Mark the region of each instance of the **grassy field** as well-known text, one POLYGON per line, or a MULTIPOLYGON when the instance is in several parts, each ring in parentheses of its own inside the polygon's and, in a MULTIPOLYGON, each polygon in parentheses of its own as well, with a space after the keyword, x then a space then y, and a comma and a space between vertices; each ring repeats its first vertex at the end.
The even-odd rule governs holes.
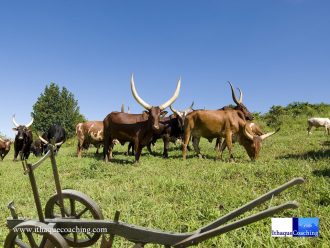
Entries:
MULTIPOLYGON (((169 154, 170 158, 165 160, 160 157, 162 150, 162 141, 157 142, 155 149, 159 156, 153 157, 144 150, 139 166, 132 165, 133 157, 127 157, 122 154, 126 147, 117 146, 116 162, 105 164, 100 156, 94 156, 95 149, 91 148, 81 160, 76 158, 76 141, 67 142, 62 148, 57 158, 62 188, 71 188, 85 193, 97 202, 101 208, 106 219, 112 219, 116 210, 121 210, 120 220, 128 223, 165 230, 183 232, 192 231, 206 224, 268 191, 296 177, 303 177, 307 181, 303 184, 293 187, 276 197, 272 201, 257 208, 252 213, 292 200, 297 200, 300 204, 299 208, 281 213, 276 217, 320 217, 320 238, 272 238, 270 218, 214 238, 202 243, 198 247, 330 247, 330 137, 325 136, 323 130, 315 131, 307 137, 305 119, 297 119, 283 126, 279 133, 265 141, 259 159, 255 162, 250 162, 246 153, 237 143, 234 147, 235 163, 228 162, 228 155, 226 151, 225 161, 215 161, 214 143, 210 144, 204 139, 201 144, 202 151, 209 158, 200 160, 190 152, 187 161, 181 160, 181 151, 173 146, 169 154)), ((21 162, 12 163, 13 151, 0 164, 0 200, 0 243, 2 244, 7 234, 6 219, 10 215, 6 204, 13 199, 20 216, 33 218, 37 217, 32 194, 27 176, 23 175, 21 162)), ((49 160, 35 171, 43 205, 55 191, 49 160)), ((132 247, 131 243, 116 236, 114 247, 132 247)), ((33 163, 37 159, 32 155, 30 159, 33 163)), ((159 247, 153 244, 145 247, 159 247)))

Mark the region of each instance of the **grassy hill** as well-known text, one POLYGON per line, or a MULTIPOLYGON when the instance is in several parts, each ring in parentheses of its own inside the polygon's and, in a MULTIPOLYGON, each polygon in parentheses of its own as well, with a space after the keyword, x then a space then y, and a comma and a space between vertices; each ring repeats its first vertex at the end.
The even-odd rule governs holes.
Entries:
MULTIPOLYGON (((326 136, 323 129, 317 130, 307 137, 306 122, 308 115, 300 114, 293 115, 290 111, 278 115, 272 122, 267 115, 259 116, 258 121, 266 131, 271 131, 276 126, 281 125, 281 131, 264 142, 260 157, 256 162, 250 162, 246 152, 236 143, 234 147, 234 155, 237 160, 233 163, 228 162, 228 153, 225 152, 225 161, 214 161, 214 144, 202 139, 201 150, 209 158, 200 160, 190 151, 187 161, 181 159, 181 151, 173 145, 168 159, 161 159, 162 142, 158 141, 154 149, 158 154, 157 158, 149 155, 145 149, 142 155, 140 164, 136 166, 131 164, 133 157, 123 156, 126 147, 117 146, 115 156, 117 162, 105 164, 100 156, 93 155, 96 149, 92 148, 80 159, 76 159, 76 140, 71 140, 62 147, 57 158, 62 188, 71 188, 85 193, 98 203, 106 219, 112 219, 116 210, 121 210, 120 220, 128 223, 171 231, 183 232, 192 231, 204 225, 295 177, 303 177, 307 181, 303 184, 296 186, 284 192, 269 202, 257 208, 252 213, 292 200, 297 200, 300 204, 299 208, 281 213, 276 217, 320 217, 320 238, 271 238, 271 218, 267 219, 209 240, 199 245, 199 247, 330 247, 330 137, 326 136)), ((14 199, 19 216, 37 218, 32 194, 27 176, 23 175, 21 162, 12 162, 13 146, 12 150, 0 164, 0 244, 3 242, 8 231, 6 227, 6 219, 10 214, 7 208, 7 203, 14 199)), ((37 169, 36 174, 43 205, 55 191, 49 160, 37 169)), ((131 247, 128 241, 116 237, 114 247, 131 247)), ((32 155, 29 161, 33 162, 37 159, 32 155)), ((322 117, 330 113, 325 110, 322 117)), ((153 244, 145 247, 158 247, 153 244)))

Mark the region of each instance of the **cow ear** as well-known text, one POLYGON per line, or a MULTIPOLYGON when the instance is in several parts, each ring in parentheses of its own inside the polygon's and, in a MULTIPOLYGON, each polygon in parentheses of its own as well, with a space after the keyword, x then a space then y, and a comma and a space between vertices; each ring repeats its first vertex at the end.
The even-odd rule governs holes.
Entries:
POLYGON ((17 131, 17 128, 12 128, 13 131, 17 131))
POLYGON ((169 112, 166 111, 161 111, 160 116, 163 117, 169 112))

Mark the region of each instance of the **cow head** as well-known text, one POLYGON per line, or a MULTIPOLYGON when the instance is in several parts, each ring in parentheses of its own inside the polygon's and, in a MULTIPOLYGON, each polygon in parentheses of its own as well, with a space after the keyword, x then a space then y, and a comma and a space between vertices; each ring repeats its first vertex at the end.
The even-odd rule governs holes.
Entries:
POLYGON ((17 131, 17 134, 15 138, 15 141, 22 141, 26 140, 26 138, 31 136, 31 132, 29 128, 32 124, 34 119, 32 118, 30 122, 26 125, 20 125, 16 122, 15 117, 15 115, 13 115, 12 121, 15 126, 16 127, 12 129, 15 131, 17 131))
POLYGON ((160 131, 160 118, 166 115, 168 111, 164 111, 167 107, 171 105, 177 98, 179 94, 181 83, 181 79, 178 81, 176 89, 173 96, 166 102, 158 106, 152 106, 147 103, 141 98, 139 96, 137 93, 135 86, 133 74, 132 73, 131 80, 131 89, 133 96, 138 103, 148 112, 148 119, 150 123, 153 130, 153 131, 158 132, 160 131))
MULTIPOLYGON (((50 143, 48 140, 46 140, 47 133, 45 133, 41 136, 38 136, 41 141, 43 144, 43 149, 46 154, 49 150, 49 145, 52 141, 52 139, 50 143)), ((54 143, 54 151, 56 155, 60 146, 61 148, 61 146, 64 142, 65 141, 60 141, 62 142, 54 143)))
POLYGON ((0 138, 0 147, 1 149, 0 154, 0 158, 1 160, 7 155, 10 150, 11 144, 12 142, 8 139, 4 139, 0 138))
POLYGON ((258 157, 259 153, 261 149, 262 141, 274 134, 278 132, 281 129, 277 129, 275 132, 271 132, 258 136, 260 135, 255 135, 252 131, 249 124, 247 123, 246 123, 243 129, 243 133, 244 134, 239 137, 239 143, 244 147, 248 154, 248 155, 252 161, 255 161, 258 157))
POLYGON ((182 128, 183 128, 185 119, 188 114, 194 111, 192 108, 194 104, 194 102, 192 102, 192 104, 186 109, 181 111, 179 110, 174 109, 172 105, 170 105, 170 108, 174 114, 178 117, 179 127, 182 128))
POLYGON ((36 139, 38 140, 35 140, 31 146, 31 150, 36 157, 38 157, 42 155, 43 151, 43 145, 41 140, 40 139, 36 139))
POLYGON ((231 82, 228 81, 229 84, 231 88, 232 96, 233 101, 235 102, 237 106, 234 109, 242 111, 244 115, 246 120, 253 120, 254 118, 252 114, 251 114, 243 103, 243 95, 242 91, 238 88, 238 89, 240 92, 240 96, 239 101, 237 98, 232 85, 231 82))

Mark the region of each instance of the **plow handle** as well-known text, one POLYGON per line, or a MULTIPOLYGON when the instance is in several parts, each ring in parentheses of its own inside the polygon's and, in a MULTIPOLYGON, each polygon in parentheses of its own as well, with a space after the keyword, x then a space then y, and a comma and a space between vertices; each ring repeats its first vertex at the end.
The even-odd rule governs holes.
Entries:
POLYGON ((215 228, 244 213, 248 211, 261 204, 270 199, 274 196, 279 194, 286 189, 295 185, 300 184, 304 182, 304 178, 298 177, 300 178, 295 178, 288 182, 282 185, 277 188, 270 191, 254 200, 253 200, 239 208, 229 213, 209 224, 203 227, 199 230, 196 232, 202 233, 210 230, 215 228))
POLYGON ((299 205, 295 202, 287 202, 287 203, 274 207, 268 209, 253 215, 234 222, 228 224, 223 226, 212 229, 203 233, 201 233, 195 234, 186 239, 175 244, 175 245, 172 246, 176 248, 186 247, 194 245, 198 245, 197 244, 208 239, 216 236, 233 230, 260 220, 271 216, 277 213, 286 209, 295 208, 299 207, 297 206, 299 205))

